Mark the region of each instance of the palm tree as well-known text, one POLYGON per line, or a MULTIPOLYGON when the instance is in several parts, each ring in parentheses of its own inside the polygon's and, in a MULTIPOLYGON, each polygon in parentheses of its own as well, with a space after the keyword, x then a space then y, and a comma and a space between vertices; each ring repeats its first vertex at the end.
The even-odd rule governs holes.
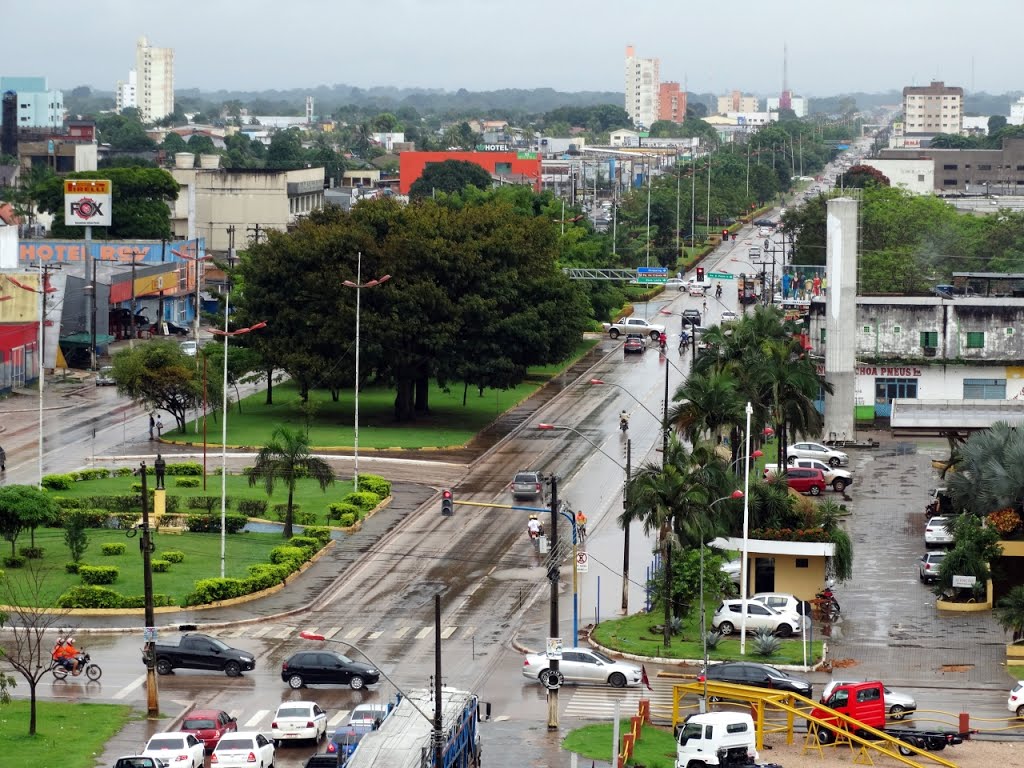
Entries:
POLYGON ((708 433, 716 445, 720 442, 722 428, 740 423, 744 418, 744 402, 739 393, 735 378, 729 371, 711 370, 706 372, 692 374, 675 392, 673 400, 679 404, 672 407, 668 415, 668 422, 691 442, 708 433))
POLYGON ((987 430, 976 432, 956 451, 954 457, 955 471, 948 475, 949 492, 957 510, 965 509, 975 515, 982 516, 1001 509, 1010 508, 1019 511, 1024 500, 1024 433, 1004 422, 997 422, 987 430))
POLYGON ((293 534, 293 497, 297 480, 301 477, 309 477, 315 480, 324 492, 334 483, 334 474, 327 462, 311 454, 308 440, 302 432, 280 427, 274 430, 271 440, 261 449, 249 474, 249 485, 254 486, 262 480, 268 495, 272 495, 277 482, 283 482, 288 489, 288 494, 283 534, 289 540, 293 534))
POLYGON ((1016 643, 1024 637, 1024 586, 1020 585, 1014 587, 998 602, 995 613, 996 618, 1003 629, 1012 632, 1012 642, 1016 643))
POLYGON ((671 646, 672 616, 672 548, 686 542, 690 547, 696 542, 703 544, 704 537, 715 532, 716 522, 708 505, 728 486, 729 476, 725 462, 716 456, 712 445, 698 444, 690 453, 674 434, 670 439, 663 466, 653 462, 646 463, 631 477, 627 486, 626 507, 618 520, 624 528, 634 521, 640 521, 647 535, 657 530, 659 546, 665 564, 664 583, 664 646, 671 646))

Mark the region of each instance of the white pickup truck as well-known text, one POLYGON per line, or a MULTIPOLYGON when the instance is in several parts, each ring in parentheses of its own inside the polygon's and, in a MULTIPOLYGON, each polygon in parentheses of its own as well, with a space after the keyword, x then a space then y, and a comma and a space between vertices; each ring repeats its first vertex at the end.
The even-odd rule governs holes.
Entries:
MULTIPOLYGON (((853 481, 853 476, 849 471, 831 467, 827 464, 817 459, 791 458, 788 466, 809 469, 820 469, 827 484, 837 492, 842 493, 853 481)), ((764 470, 764 479, 771 479, 778 472, 778 464, 766 464, 764 470)))
POLYGON ((622 316, 614 323, 604 323, 603 327, 612 339, 617 339, 620 335, 633 334, 642 334, 655 341, 659 340, 660 335, 666 331, 666 326, 654 324, 642 318, 622 316))

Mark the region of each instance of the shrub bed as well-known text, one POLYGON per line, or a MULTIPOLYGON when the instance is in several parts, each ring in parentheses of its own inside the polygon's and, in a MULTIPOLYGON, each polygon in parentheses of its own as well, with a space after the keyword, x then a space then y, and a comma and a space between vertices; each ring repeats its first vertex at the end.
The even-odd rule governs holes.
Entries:
POLYGON ((104 543, 101 547, 101 553, 105 556, 116 556, 124 554, 126 551, 126 544, 122 543, 104 543))
MULTIPOLYGON (((220 521, 220 515, 209 514, 203 515, 187 515, 186 522, 186 528, 191 532, 203 533, 220 532, 221 528, 220 521)), ((243 515, 232 513, 225 516, 226 529, 229 534, 237 533, 242 530, 249 520, 243 515)))
POLYGON ((163 552, 163 559, 171 563, 180 563, 184 561, 185 555, 183 552, 174 550, 168 550, 163 552))
POLYGON ((201 482, 200 478, 192 477, 179 477, 175 479, 174 485, 177 487, 182 487, 195 488, 200 486, 201 482))
POLYGON ((355 506, 364 512, 368 512, 374 509, 380 502, 382 497, 375 493, 368 491, 351 492, 343 497, 341 501, 355 506))
POLYGON ((19 554, 27 560, 36 559, 43 559, 45 552, 41 547, 22 547, 18 549, 19 554))
POLYGON ((375 494, 382 499, 391 495, 391 482, 382 476, 372 475, 359 475, 359 486, 362 491, 367 491, 375 494))
POLYGON ((114 583, 117 579, 119 575, 119 568, 115 566, 101 566, 79 565, 78 573, 84 584, 93 586, 98 585, 105 585, 114 583))
POLYGON ((268 501, 261 499, 240 499, 237 505, 237 511, 241 514, 251 517, 256 517, 265 518, 268 506, 268 501))
POLYGON ((164 559, 153 559, 151 562, 152 571, 156 573, 160 573, 169 571, 171 566, 171 561, 164 559))

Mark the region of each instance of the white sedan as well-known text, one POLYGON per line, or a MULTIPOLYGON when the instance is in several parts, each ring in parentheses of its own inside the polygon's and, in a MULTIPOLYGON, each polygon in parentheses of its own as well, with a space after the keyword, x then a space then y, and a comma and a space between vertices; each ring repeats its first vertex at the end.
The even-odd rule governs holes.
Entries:
POLYGON ((166 732, 153 735, 150 739, 142 753, 142 757, 151 757, 175 768, 202 768, 205 764, 205 744, 193 734, 184 732, 166 732))
POLYGON ((1008 700, 1008 709, 1019 717, 1024 717, 1024 681, 1018 681, 1010 692, 1008 700))
POLYGON ((736 322, 738 318, 738 316, 736 312, 730 310, 726 310, 721 313, 720 325, 724 325, 736 322))
POLYGON ((847 454, 818 443, 810 442, 798 442, 787 447, 787 456, 792 457, 817 459, 833 467, 849 465, 849 458, 847 454))
POLYGON ((280 746, 283 741, 310 740, 317 744, 327 734, 327 714, 316 702, 300 701, 289 701, 280 705, 273 719, 271 736, 276 746, 280 746))
POLYGON ((215 748, 211 758, 211 766, 218 768, 271 768, 275 763, 275 747, 263 734, 256 732, 239 732, 224 735, 215 748))
MULTIPOLYGON (((564 649, 559 664, 559 672, 566 682, 584 682, 610 685, 617 688, 640 685, 642 680, 642 670, 640 666, 627 662, 614 660, 591 648, 574 647, 564 649)), ((550 675, 549 661, 546 654, 530 654, 525 658, 522 673, 524 677, 545 683, 550 675)))

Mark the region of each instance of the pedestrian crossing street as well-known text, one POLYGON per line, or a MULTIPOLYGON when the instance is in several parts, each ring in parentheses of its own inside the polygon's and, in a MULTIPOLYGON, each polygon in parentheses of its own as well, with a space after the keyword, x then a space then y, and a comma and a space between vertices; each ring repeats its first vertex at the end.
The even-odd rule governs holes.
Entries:
POLYGON ((672 705, 673 689, 672 684, 653 678, 651 684, 653 690, 649 690, 643 686, 622 689, 594 686, 567 686, 562 688, 562 694, 571 691, 572 695, 563 712, 564 716, 590 720, 614 720, 615 708, 619 704, 619 717, 624 719, 636 714, 640 699, 646 699, 650 701, 652 719, 657 722, 670 722, 672 718, 672 705))
MULTIPOLYGON (((226 640, 235 638, 277 640, 299 639, 299 631, 307 631, 317 634, 322 634, 327 640, 344 641, 354 643, 369 640, 400 640, 404 641, 433 639, 435 629, 433 625, 395 627, 385 630, 365 626, 343 627, 295 627, 271 624, 255 627, 251 625, 212 630, 206 633, 226 640)), ((447 626, 441 629, 440 639, 468 640, 478 631, 475 626, 447 626)))

